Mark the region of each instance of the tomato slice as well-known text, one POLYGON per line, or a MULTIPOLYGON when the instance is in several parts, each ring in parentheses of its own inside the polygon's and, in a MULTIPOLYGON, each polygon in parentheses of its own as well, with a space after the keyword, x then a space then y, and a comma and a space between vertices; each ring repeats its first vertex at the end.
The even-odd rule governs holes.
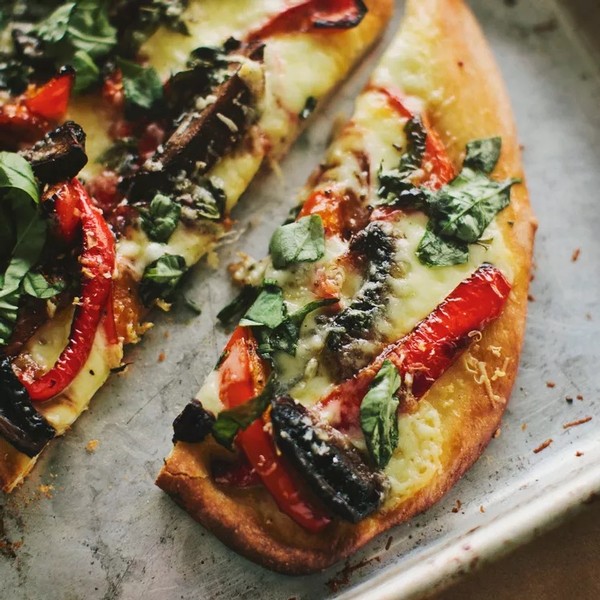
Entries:
POLYGON ((24 100, 25 105, 31 113, 52 121, 58 121, 62 119, 67 111, 70 96, 74 81, 74 72, 69 70, 56 76, 46 83, 40 86, 34 86, 30 88, 26 94, 24 100))

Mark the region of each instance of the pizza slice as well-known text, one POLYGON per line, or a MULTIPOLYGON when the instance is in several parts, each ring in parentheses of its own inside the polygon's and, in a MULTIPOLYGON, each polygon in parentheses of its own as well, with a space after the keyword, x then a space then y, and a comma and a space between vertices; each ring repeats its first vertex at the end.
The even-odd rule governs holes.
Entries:
POLYGON ((214 247, 233 224, 229 214, 263 162, 278 160, 296 137, 310 112, 331 92, 380 34, 392 8, 389 0, 271 0, 110 1, 83 0, 65 3, 10 3, 3 9, 6 25, 1 38, 0 77, 0 279, 0 488, 9 492, 25 477, 48 442, 71 426, 112 371, 120 368, 124 344, 137 342, 150 325, 144 322, 152 306, 166 307, 186 270, 214 247))
POLYGON ((535 222, 530 211, 510 105, 490 50, 472 14, 461 0, 409 0, 404 24, 359 97, 352 117, 340 131, 302 194, 294 217, 274 231, 266 260, 237 265, 234 272, 244 287, 236 300, 218 315, 222 322, 238 324, 199 394, 174 421, 174 447, 156 483, 226 544, 266 567, 294 575, 322 569, 352 553, 378 534, 424 510, 441 498, 479 456, 499 426, 515 378, 524 330, 535 222))

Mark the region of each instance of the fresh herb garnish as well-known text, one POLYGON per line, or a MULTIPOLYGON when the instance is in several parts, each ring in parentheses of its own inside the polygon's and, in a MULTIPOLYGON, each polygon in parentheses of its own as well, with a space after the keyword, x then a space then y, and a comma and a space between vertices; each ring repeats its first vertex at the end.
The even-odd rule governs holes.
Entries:
POLYGON ((416 252, 417 257, 421 263, 431 267, 436 266, 440 267, 464 264, 468 261, 469 255, 469 246, 464 242, 446 239, 438 235, 431 229, 431 221, 428 225, 424 235, 420 242, 416 252))
POLYGON ((273 330, 269 336, 269 344, 272 349, 284 352, 292 356, 295 356, 300 335, 300 329, 305 319, 311 312, 338 302, 338 298, 329 298, 310 302, 295 312, 290 315, 278 326, 273 330))
POLYGON ((196 220, 202 218, 210 220, 220 220, 223 216, 225 212, 226 202, 226 196, 224 190, 211 181, 208 177, 179 177, 175 182, 173 189, 173 194, 179 203, 184 206, 193 211, 193 219, 196 220))
POLYGON ((136 63, 127 60, 119 59, 117 64, 121 71, 123 80, 123 87, 126 105, 126 111, 134 112, 138 109, 143 109, 147 111, 151 111, 156 109, 161 105, 163 98, 163 87, 160 79, 155 69, 151 67, 144 67, 136 63))
POLYGON ((360 409, 360 421, 370 455, 377 468, 383 469, 389 462, 398 444, 399 438, 397 412, 399 400, 396 395, 401 383, 400 375, 395 365, 390 361, 386 359, 371 384, 367 393, 363 399, 360 409))
POLYGON ((262 392, 253 398, 231 409, 224 410, 218 414, 216 421, 213 425, 212 430, 213 435, 216 441, 225 447, 231 449, 235 437, 240 429, 245 429, 263 415, 276 391, 277 387, 277 380, 273 371, 266 385, 262 392))
POLYGON ((98 81, 100 73, 99 62, 114 50, 117 43, 117 30, 109 22, 106 2, 94 0, 81 0, 77 2, 70 2, 60 5, 49 15, 37 24, 33 32, 44 44, 46 55, 53 59, 57 65, 71 64, 77 71, 76 90, 83 91, 98 81))
POLYGON ((38 209, 39 191, 30 164, 16 153, 0 152, 0 201, 2 208, 0 216, 6 224, 10 221, 13 227, 0 228, 0 257, 3 257, 3 269, 0 273, 0 345, 7 344, 16 322, 19 303, 22 292, 23 281, 31 269, 39 260, 46 238, 46 223, 38 209))
POLYGON ((119 175, 123 175, 131 170, 136 163, 138 158, 138 146, 136 140, 132 137, 126 137, 117 140, 96 158, 96 162, 103 165, 107 169, 114 171, 119 175))
POLYGON ((177 255, 165 254, 147 266, 144 272, 140 286, 140 295, 144 303, 147 305, 158 298, 163 298, 168 299, 171 295, 187 270, 185 259, 181 256, 177 255))
POLYGON ((141 211, 141 221, 143 229, 151 240, 162 243, 166 243, 174 232, 178 224, 181 211, 180 205, 167 196, 159 193, 154 196, 148 209, 141 211))
POLYGON ((302 120, 306 120, 312 113, 315 109, 317 105, 317 99, 310 95, 307 99, 303 108, 299 114, 299 118, 302 120))
POLYGON ((290 265, 303 262, 314 262, 318 260, 324 255, 325 245, 324 230, 321 217, 317 215, 303 217, 293 223, 280 226, 274 233, 270 243, 269 249, 275 269, 283 269, 290 265))
POLYGON ((488 174, 493 171, 500 157, 502 142, 500 136, 472 141, 468 143, 466 147, 466 155, 464 160, 463 167, 467 167, 475 171, 480 171, 488 174))
POLYGON ((259 290, 257 287, 250 285, 245 285, 235 299, 226 306, 217 314, 217 318, 223 325, 228 326, 236 322, 250 307, 254 302, 259 294, 259 290))
POLYGON ((66 289, 66 282, 62 279, 51 283, 40 273, 36 273, 29 271, 23 279, 23 291, 30 296, 40 299, 51 299, 66 289))
POLYGON ((255 301, 248 309, 240 321, 240 325, 245 326, 264 326, 270 329, 274 329, 284 321, 287 315, 287 311, 283 299, 283 293, 279 286, 268 283, 262 285, 263 287, 255 301))

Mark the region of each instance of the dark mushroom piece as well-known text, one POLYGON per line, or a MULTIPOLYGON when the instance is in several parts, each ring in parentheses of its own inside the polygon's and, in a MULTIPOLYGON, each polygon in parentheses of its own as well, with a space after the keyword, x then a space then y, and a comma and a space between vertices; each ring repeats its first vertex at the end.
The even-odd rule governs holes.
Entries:
POLYGON ((36 411, 25 388, 13 372, 10 360, 6 358, 0 362, 0 435, 8 441, 14 448, 30 457, 38 455, 48 442, 55 437, 56 432, 43 416, 36 411))
POLYGON ((20 153, 30 164, 37 178, 44 183, 54 183, 70 179, 76 176, 87 163, 88 159, 85 150, 86 135, 82 128, 76 123, 72 121, 68 121, 45 135, 43 139, 20 153))
POLYGON ((214 415, 209 411, 203 408, 202 403, 195 399, 184 407, 183 411, 177 416, 173 423, 173 428, 174 432, 173 439, 173 443, 180 441, 190 443, 195 443, 203 441, 212 430, 215 419, 214 415))
POLYGON ((376 334, 373 330, 374 321, 386 306, 387 279, 392 267, 392 262, 395 249, 393 236, 386 229, 386 224, 373 222, 351 239, 351 251, 359 261, 367 262, 365 281, 348 307, 333 317, 328 325, 329 331, 325 342, 323 362, 337 381, 348 378, 370 362, 371 358, 365 350, 364 340, 372 340, 376 334))
POLYGON ((316 423, 311 414, 306 408, 286 395, 273 400, 271 414, 274 437, 279 448, 305 479, 313 491, 323 502, 325 506, 340 517, 353 523, 357 523, 376 510, 383 500, 385 481, 381 473, 372 471, 362 459, 359 453, 340 433, 316 423))

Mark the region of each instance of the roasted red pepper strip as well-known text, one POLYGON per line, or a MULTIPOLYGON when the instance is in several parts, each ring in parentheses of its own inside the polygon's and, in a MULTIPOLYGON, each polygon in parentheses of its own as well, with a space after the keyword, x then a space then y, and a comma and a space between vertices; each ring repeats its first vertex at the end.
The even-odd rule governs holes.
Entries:
POLYGON ((69 70, 58 75, 46 83, 40 86, 31 86, 27 92, 24 99, 24 103, 28 110, 35 115, 42 117, 51 121, 58 121, 63 118, 67 111, 69 101, 75 75, 73 71, 69 70))
POLYGON ((45 374, 34 380, 27 373, 21 374, 21 379, 33 401, 44 402, 61 392, 69 385, 80 371, 89 357, 97 329, 106 309, 112 291, 112 276, 115 264, 115 244, 114 237, 102 215, 101 211, 94 207, 87 193, 78 180, 74 179, 64 187, 64 193, 76 198, 80 215, 83 238, 83 248, 79 260, 82 270, 82 286, 79 302, 75 309, 68 342, 54 366, 45 374))
POLYGON ((344 196, 333 190, 330 189, 326 190, 317 190, 311 194, 304 203, 300 212, 297 217, 297 220, 305 216, 313 215, 317 215, 321 216, 322 221, 326 236, 329 237, 340 234, 343 226, 343 217, 342 212, 343 204, 345 200, 344 196))
POLYGON ((337 30, 356 27, 362 20, 367 12, 365 4, 360 0, 304 0, 291 6, 268 20, 265 24, 251 32, 247 37, 248 41, 263 39, 276 35, 288 33, 302 33, 310 31, 337 30))
POLYGON ((338 385, 319 403, 324 407, 334 402, 340 403, 339 416, 331 424, 344 430, 358 426, 360 405, 372 380, 385 359, 391 360, 399 370, 404 385, 412 378, 410 393, 417 399, 424 395, 434 383, 450 366, 471 341, 472 332, 481 330, 501 314, 511 289, 511 285, 500 271, 492 265, 484 264, 471 276, 459 284, 433 312, 416 326, 408 335, 387 347, 371 364, 363 369, 354 377, 338 385))
POLYGON ((42 138, 45 133, 50 130, 51 125, 45 118, 35 115, 21 102, 12 102, 0 106, 0 146, 8 148, 19 148, 20 144, 35 142, 42 138))
MULTIPOLYGON (((243 450, 250 464, 255 470, 281 510, 297 523, 310 532, 319 532, 330 522, 330 518, 306 499, 291 475, 290 470, 283 457, 277 453, 271 434, 265 431, 265 420, 257 419, 253 424, 238 433, 236 442, 243 450)), ((257 344, 250 329, 245 327, 236 327, 226 347, 223 360, 219 368, 220 383, 219 392, 221 400, 228 409, 243 403, 260 393, 265 384, 268 373, 266 367, 257 352, 257 344)))

